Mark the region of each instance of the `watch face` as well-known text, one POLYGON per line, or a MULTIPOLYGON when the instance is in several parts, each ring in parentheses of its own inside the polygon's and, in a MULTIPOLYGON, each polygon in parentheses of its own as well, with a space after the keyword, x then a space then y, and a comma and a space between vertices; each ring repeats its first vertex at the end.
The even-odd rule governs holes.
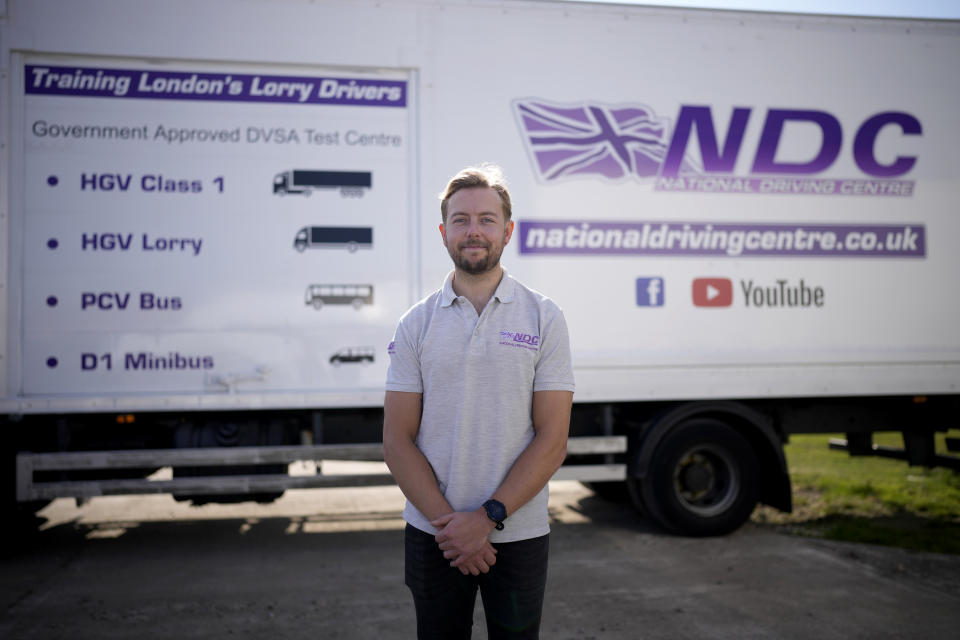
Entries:
POLYGON ((494 500, 489 500, 484 505, 489 517, 494 520, 501 521, 506 518, 506 510, 504 505, 498 501, 494 500))

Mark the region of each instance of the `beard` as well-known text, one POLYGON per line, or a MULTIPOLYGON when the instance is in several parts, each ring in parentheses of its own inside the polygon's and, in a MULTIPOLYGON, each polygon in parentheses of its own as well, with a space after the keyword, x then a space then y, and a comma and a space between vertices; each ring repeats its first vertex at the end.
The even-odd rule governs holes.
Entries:
POLYGON ((502 247, 495 248, 485 241, 482 245, 486 250, 486 255, 481 257, 473 258, 467 257, 464 252, 463 244, 453 249, 448 248, 448 252, 457 268, 466 273, 473 275, 478 275, 486 272, 496 267, 502 254, 502 247))

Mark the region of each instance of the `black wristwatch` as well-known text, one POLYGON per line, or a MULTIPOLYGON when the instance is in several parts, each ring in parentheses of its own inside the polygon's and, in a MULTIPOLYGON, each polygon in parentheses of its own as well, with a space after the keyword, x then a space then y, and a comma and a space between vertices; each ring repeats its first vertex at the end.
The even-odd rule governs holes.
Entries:
POLYGON ((494 522, 496 530, 503 530, 504 526, 503 522, 507 516, 506 508, 500 501, 493 499, 488 499, 483 505, 488 518, 494 522))

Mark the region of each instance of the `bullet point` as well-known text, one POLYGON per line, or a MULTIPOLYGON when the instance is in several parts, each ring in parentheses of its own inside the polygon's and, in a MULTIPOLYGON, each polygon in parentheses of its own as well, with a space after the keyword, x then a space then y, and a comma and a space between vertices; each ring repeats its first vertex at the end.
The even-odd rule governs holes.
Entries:
POLYGON ((47 359, 46 363, 49 368, 56 368, 58 364, 58 360, 54 357, 51 357, 47 359))
POLYGON ((59 244, 56 238, 52 238, 47 241, 47 245, 49 249, 55 249, 57 248, 59 244))
POLYGON ((59 181, 58 180, 57 176, 53 175, 52 175, 47 178, 47 181, 48 185, 52 187, 57 185, 59 181))
POLYGON ((51 307, 55 307, 58 303, 58 299, 54 296, 49 296, 46 301, 47 305, 51 307))

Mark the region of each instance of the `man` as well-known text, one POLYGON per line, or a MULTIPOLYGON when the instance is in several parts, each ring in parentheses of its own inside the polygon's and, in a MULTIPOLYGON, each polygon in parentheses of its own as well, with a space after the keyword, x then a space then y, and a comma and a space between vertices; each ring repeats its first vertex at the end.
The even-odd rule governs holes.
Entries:
POLYGON ((574 386, 566 325, 561 311, 551 300, 515 281, 498 262, 513 233, 510 196, 498 167, 488 165, 463 170, 451 179, 441 197, 441 237, 455 265, 441 288, 417 304, 402 317, 390 348, 391 361, 385 386, 384 457, 406 498, 405 581, 413 593, 419 638, 470 638, 476 591, 480 590, 490 638, 538 638, 546 576, 548 543, 547 482, 564 460, 574 386))

